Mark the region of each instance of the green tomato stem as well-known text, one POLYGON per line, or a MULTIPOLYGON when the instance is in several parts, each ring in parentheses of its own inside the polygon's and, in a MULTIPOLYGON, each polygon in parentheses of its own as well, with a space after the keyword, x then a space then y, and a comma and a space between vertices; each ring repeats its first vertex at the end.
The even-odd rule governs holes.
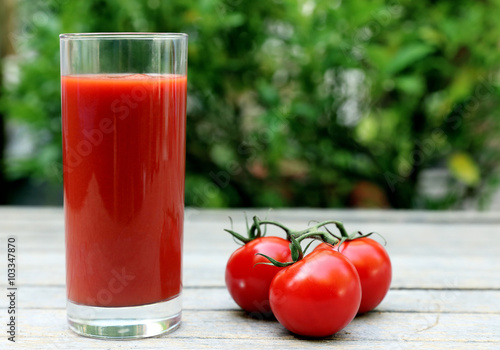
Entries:
POLYGON ((305 239, 311 238, 312 239, 320 240, 323 242, 333 245, 337 244, 339 240, 332 235, 326 232, 320 231, 315 228, 311 230, 299 235, 295 237, 298 242, 300 242, 305 239))
POLYGON ((345 228, 342 222, 333 220, 329 220, 320 223, 313 227, 319 228, 330 224, 334 224, 337 228, 339 231, 341 235, 341 237, 344 237, 349 238, 350 237, 345 228))
POLYGON ((292 231, 288 228, 280 223, 274 221, 266 220, 258 220, 258 225, 268 225, 268 224, 276 226, 282 229, 286 232, 288 238, 292 231))

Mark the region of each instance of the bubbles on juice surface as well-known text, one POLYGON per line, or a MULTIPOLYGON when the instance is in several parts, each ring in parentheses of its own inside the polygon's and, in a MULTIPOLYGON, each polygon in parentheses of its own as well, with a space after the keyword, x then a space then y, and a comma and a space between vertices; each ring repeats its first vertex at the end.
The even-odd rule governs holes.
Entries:
POLYGON ((118 74, 110 74, 106 75, 107 78, 112 79, 124 79, 131 80, 138 79, 136 80, 150 79, 155 78, 151 75, 147 74, 136 73, 130 74, 125 73, 125 74, 116 73, 118 74))
POLYGON ((111 74, 107 74, 103 76, 106 78, 111 79, 121 79, 129 81, 130 80, 148 80, 169 78, 173 78, 178 76, 180 76, 175 74, 161 73, 150 73, 146 74, 142 73, 115 73, 111 74))

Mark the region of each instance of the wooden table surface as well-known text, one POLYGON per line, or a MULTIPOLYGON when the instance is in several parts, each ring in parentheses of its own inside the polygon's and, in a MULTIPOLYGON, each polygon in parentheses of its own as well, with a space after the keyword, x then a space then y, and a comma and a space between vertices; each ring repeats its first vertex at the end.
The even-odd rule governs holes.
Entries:
MULTIPOLYGON (((311 220, 337 219, 344 222, 348 231, 379 232, 384 235, 393 265, 393 280, 391 289, 382 304, 372 312, 357 318, 343 330, 331 337, 319 340, 302 339, 290 333, 275 321, 253 319, 240 310, 230 297, 224 285, 225 264, 230 254, 237 246, 223 229, 229 226, 228 216, 233 217, 236 230, 244 230, 243 210, 187 210, 185 219, 183 321, 179 330, 166 336, 132 341, 111 341, 91 339, 75 335, 68 328, 65 317, 64 233, 63 212, 61 208, 38 208, 0 207, 0 348, 37 349, 327 349, 334 347, 338 349, 500 349, 500 213, 450 212, 368 211, 354 211, 305 209, 274 210, 269 217, 281 221, 291 227, 302 228, 311 220), (17 249, 17 332, 15 345, 7 340, 8 307, 7 288, 7 237, 15 237, 17 249)), ((265 216, 266 212, 249 209, 246 213, 265 216)))

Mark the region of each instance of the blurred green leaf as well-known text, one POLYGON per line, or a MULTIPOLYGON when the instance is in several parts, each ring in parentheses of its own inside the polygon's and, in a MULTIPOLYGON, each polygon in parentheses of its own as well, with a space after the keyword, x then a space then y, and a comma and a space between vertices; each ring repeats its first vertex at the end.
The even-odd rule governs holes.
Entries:
POLYGON ((448 167, 452 175, 460 181, 467 185, 472 186, 477 185, 480 180, 480 171, 476 162, 466 153, 456 153, 451 156, 448 162, 448 167))
POLYGON ((420 96, 425 90, 425 82, 421 76, 415 75, 407 75, 405 76, 401 76, 396 79, 396 87, 405 93, 411 95, 420 96))
POLYGON ((202 0, 143 1, 139 0, 37 1, 19 0, 17 4, 17 32, 12 33, 18 54, 5 67, 14 67, 8 84, 4 84, 0 106, 10 127, 21 124, 28 131, 32 153, 8 157, 4 169, 12 182, 33 179, 60 181, 61 147, 58 36, 61 32, 145 31, 158 32, 184 32, 189 34, 189 73, 186 154, 186 206, 353 206, 352 196, 359 183, 368 183, 382 193, 381 201, 397 208, 457 208, 475 198, 482 207, 492 190, 499 187, 500 149, 500 95, 494 78, 500 67, 500 51, 494 49, 498 44, 500 2, 449 0, 393 3, 386 1, 317 1, 298 4, 293 0, 268 1, 202 0), (427 172, 447 166, 451 175, 441 198, 430 197, 420 190, 419 180, 427 172), (227 177, 230 181, 216 181, 213 174, 227 177))
POLYGON ((401 48, 395 55, 386 65, 386 70, 388 74, 394 74, 399 72, 405 69, 418 61, 423 59, 434 51, 433 47, 426 44, 416 43, 414 44, 409 44, 401 48))

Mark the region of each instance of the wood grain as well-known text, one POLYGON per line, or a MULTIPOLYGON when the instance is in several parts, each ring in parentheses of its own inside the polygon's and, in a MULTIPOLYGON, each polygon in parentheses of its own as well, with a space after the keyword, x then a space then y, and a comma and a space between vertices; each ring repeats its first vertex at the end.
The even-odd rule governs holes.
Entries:
MULTIPOLYGON (((428 290, 424 289, 408 290, 391 289, 385 299, 377 308, 376 312, 439 313, 499 314, 500 314, 500 290, 476 290, 444 289, 428 290)), ((210 311, 238 310, 237 306, 231 298, 225 287, 206 288, 202 287, 186 287, 183 292, 183 309, 194 311, 199 310, 210 311)), ((19 304, 22 310, 41 309, 65 309, 66 303, 65 286, 47 286, 27 285, 19 287, 19 304)), ((7 300, 3 297, 0 301, 0 309, 8 306, 7 300)))
MULTIPOLYGON (((320 340, 302 339, 291 334, 275 321, 256 319, 239 310, 224 287, 224 268, 229 255, 237 247, 223 229, 229 227, 228 215, 233 218, 235 230, 244 231, 243 210, 209 210, 187 209, 185 219, 183 321, 181 328, 170 335, 137 341, 106 341, 89 339, 78 336, 68 330, 65 319, 64 232, 63 213, 61 208, 23 208, 8 207, 0 209, 0 289, 6 289, 6 267, 1 268, 1 261, 5 259, 6 239, 10 236, 16 236, 18 251, 18 298, 19 328, 18 346, 25 349, 163 349, 167 347, 177 349, 305 349, 331 348, 357 349, 500 349, 500 247, 500 215, 493 213, 457 212, 361 211, 301 209, 272 211, 270 217, 295 228, 305 227, 309 220, 337 219, 344 222, 348 231, 380 232, 388 242, 386 247, 391 256, 394 272, 392 287, 384 302, 374 311, 357 318, 345 329, 332 337, 320 340)), ((0 326, 7 323, 7 300, 4 296, 0 301, 0 326)), ((0 348, 13 345, 3 335, 0 339, 0 348)), ((266 210, 244 210, 250 215, 257 213, 264 218, 266 210)))

